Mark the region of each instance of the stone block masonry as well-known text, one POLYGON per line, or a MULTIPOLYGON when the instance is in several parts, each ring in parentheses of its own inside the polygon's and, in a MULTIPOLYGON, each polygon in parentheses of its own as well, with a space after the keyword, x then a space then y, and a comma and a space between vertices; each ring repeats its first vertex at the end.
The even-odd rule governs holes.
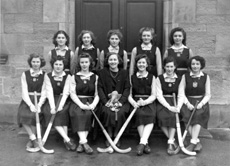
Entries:
MULTIPOLYGON (((20 78, 23 71, 29 69, 27 62, 28 55, 35 52, 44 55, 45 59, 47 58, 48 51, 53 48, 52 38, 55 32, 59 30, 65 30, 69 34, 74 34, 74 29, 75 25, 74 21, 75 13, 75 0, 0 0, 0 13, 1 25, 0 34, 1 42, 0 53, 8 56, 8 63, 0 65, 0 122, 5 122, 16 123, 17 108, 21 100, 21 85, 20 78)), ((75 45, 75 39, 71 39, 71 47, 75 45)), ((74 47, 70 49, 74 50, 74 47)))

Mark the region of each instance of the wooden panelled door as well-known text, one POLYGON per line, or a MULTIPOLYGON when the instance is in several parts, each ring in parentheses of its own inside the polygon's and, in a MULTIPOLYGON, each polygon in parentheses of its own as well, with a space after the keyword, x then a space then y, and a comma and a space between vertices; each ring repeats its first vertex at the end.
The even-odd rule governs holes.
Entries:
POLYGON ((122 43, 125 50, 131 52, 132 48, 139 44, 139 29, 142 27, 153 27, 157 35, 156 45, 162 50, 163 28, 163 4, 162 0, 76 0, 76 17, 75 21, 76 29, 76 46, 80 44, 77 38, 81 30, 85 29, 93 31, 97 39, 96 46, 100 48, 100 50, 108 46, 107 37, 106 39, 107 32, 111 29, 120 29, 124 37, 122 43))

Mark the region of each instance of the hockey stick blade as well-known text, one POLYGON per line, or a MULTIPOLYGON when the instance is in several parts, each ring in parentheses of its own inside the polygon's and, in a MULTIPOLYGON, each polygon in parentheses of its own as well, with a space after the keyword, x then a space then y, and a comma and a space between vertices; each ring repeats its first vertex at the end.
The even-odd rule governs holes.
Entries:
MULTIPOLYGON (((131 113, 127 119, 118 133, 114 141, 113 140, 114 144, 118 144, 117 143, 119 140, 124 131, 131 119, 135 113, 136 111, 136 107, 131 113)), ((113 150, 111 146, 108 147, 104 149, 102 148, 97 148, 98 152, 105 153, 105 152, 112 153, 113 153, 113 150)), ((128 151, 129 149, 129 153, 131 151, 131 147, 130 147, 126 149, 128 151)))

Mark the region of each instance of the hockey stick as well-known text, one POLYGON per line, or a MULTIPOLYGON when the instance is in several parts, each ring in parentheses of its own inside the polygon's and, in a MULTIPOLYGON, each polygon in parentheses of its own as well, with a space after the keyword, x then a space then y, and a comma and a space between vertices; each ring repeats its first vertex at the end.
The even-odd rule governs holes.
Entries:
MULTIPOLYGON (((179 145, 181 149, 184 153, 188 155, 195 156, 196 154, 196 152, 192 152, 187 150, 184 146, 181 132, 180 122, 178 113, 175 113, 176 119, 176 123, 177 133, 179 145)), ((173 93, 174 104, 176 107, 176 100, 175 93, 173 93)))
MULTIPOLYGON (((136 107, 135 109, 132 110, 134 111, 132 111, 127 119, 118 133, 118 134, 113 142, 115 143, 113 144, 117 144, 117 142, 118 142, 120 138, 127 126, 131 119, 135 113, 137 109, 136 107)), ((102 148, 100 148, 98 146, 97 151, 103 153, 107 152, 112 153, 113 153, 113 148, 110 146, 104 149, 102 148)), ((131 150, 130 146, 127 150, 127 152, 130 152, 131 150)))
POLYGON ((182 136, 183 141, 184 141, 187 134, 188 130, 189 127, 194 114, 196 110, 197 106, 199 102, 200 101, 196 101, 196 103, 193 110, 191 115, 190 116, 188 123, 187 122, 186 128, 183 134, 183 138, 182 136))
MULTIPOLYGON (((36 125, 37 135, 38 143, 40 150, 44 153, 50 154, 55 152, 53 151, 55 150, 48 150, 43 147, 43 145, 41 137, 41 129, 39 115, 38 111, 37 110, 35 114, 36 116, 36 125)), ((35 104, 36 109, 38 110, 37 96, 37 92, 35 90, 34 94, 35 104)))
MULTIPOLYGON (((54 114, 52 114, 51 118, 47 127, 44 135, 42 139, 43 145, 44 145, 47 139, 52 127, 54 120, 56 116, 56 114, 57 112, 54 114)), ((57 111, 57 110, 59 106, 60 102, 62 98, 62 95, 60 95, 57 102, 55 110, 57 111)))
POLYGON ((94 111, 90 109, 90 110, 94 116, 102 130, 106 138, 112 147, 116 152, 123 153, 128 153, 130 150, 130 148, 126 149, 122 150, 124 149, 119 149, 114 143, 105 129, 98 118, 94 111))

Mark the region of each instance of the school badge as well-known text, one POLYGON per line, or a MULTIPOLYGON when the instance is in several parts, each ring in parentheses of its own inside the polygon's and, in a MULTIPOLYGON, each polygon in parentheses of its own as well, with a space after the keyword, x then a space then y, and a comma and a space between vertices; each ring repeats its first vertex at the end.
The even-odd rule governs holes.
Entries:
POLYGON ((197 82, 193 82, 193 86, 195 89, 198 85, 198 83, 197 82))

